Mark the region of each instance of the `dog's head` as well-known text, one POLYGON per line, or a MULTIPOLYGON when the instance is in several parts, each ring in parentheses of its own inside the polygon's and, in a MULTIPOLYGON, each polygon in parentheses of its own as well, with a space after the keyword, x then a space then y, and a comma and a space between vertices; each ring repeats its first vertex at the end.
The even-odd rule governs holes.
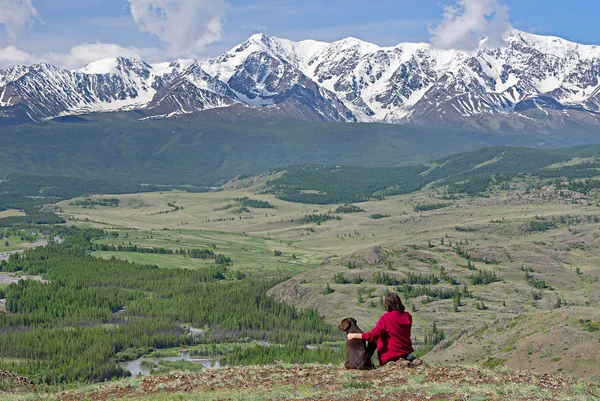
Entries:
POLYGON ((347 331, 352 327, 357 325, 357 323, 356 319, 355 319, 351 317, 343 319, 338 327, 341 330, 345 332, 349 332, 347 331))

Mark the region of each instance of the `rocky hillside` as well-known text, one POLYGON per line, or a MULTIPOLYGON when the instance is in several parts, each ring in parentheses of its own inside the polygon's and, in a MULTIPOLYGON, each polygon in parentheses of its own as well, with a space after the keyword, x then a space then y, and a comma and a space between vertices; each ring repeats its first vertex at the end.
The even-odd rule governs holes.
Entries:
POLYGON ((18 66, 0 72, 0 120, 4 124, 43 120, 86 113, 134 110, 139 113, 138 118, 163 118, 213 109, 235 106, 233 114, 261 115, 268 119, 277 116, 315 121, 344 121, 400 123, 412 122, 437 125, 462 125, 497 130, 517 130, 528 128, 540 131, 558 129, 592 129, 600 126, 600 47, 583 45, 557 38, 534 35, 514 30, 507 34, 505 46, 498 48, 483 42, 477 50, 470 52, 437 49, 428 44, 405 43, 386 48, 351 38, 332 43, 310 41, 295 42, 258 34, 215 59, 203 61, 185 60, 153 65, 127 58, 99 60, 77 71, 69 71, 45 64, 18 66))
MULTIPOLYGON (((441 189, 429 188, 419 193, 355 204, 365 211, 348 214, 338 213, 344 224, 330 221, 307 227, 302 235, 314 238, 315 243, 335 247, 340 257, 311 270, 303 272, 271 289, 269 294, 300 308, 316 308, 331 325, 348 316, 356 318, 361 329, 370 330, 383 312, 383 298, 387 292, 398 292, 413 318, 413 342, 421 353, 427 350, 434 328, 444 330, 448 342, 424 359, 434 363, 463 363, 524 369, 541 374, 561 372, 565 374, 589 378, 598 374, 600 323, 598 285, 600 274, 598 267, 598 192, 574 187, 557 189, 554 185, 531 184, 519 177, 487 193, 486 197, 466 198, 448 196, 441 189)), ((578 181, 577 185, 588 184, 598 181, 578 181)))
POLYGON ((504 319, 469 330, 460 331, 454 338, 444 341, 428 354, 426 359, 433 363, 454 363, 479 364, 485 366, 503 365, 511 368, 546 373, 568 372, 574 376, 591 378, 600 375, 600 348, 598 344, 600 340, 600 313, 597 308, 571 307, 563 309, 522 315, 513 320, 504 319))

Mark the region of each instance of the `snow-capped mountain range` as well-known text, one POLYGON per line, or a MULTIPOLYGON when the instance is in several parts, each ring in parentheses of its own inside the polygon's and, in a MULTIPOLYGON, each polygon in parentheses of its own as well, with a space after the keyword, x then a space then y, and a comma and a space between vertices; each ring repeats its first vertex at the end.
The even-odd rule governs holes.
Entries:
POLYGON ((428 44, 404 43, 394 47, 382 47, 352 38, 330 43, 309 40, 296 42, 258 34, 217 58, 206 60, 178 60, 172 63, 150 64, 128 58, 106 59, 92 63, 80 70, 70 71, 43 63, 0 70, 0 120, 5 123, 36 122, 66 116, 101 112, 136 111, 140 119, 163 118, 221 108, 251 113, 261 113, 305 120, 324 121, 444 124, 460 124, 498 129, 506 128, 519 129, 534 124, 539 127, 600 127, 600 46, 582 45, 554 37, 540 36, 513 30, 506 35, 506 47, 491 47, 484 40, 476 51, 439 50, 428 44))

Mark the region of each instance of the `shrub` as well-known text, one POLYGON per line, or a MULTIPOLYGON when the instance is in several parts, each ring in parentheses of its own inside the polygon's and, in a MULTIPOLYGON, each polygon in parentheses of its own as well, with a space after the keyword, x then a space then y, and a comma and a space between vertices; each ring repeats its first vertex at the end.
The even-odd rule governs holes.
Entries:
POLYGON ((388 214, 372 214, 370 217, 370 218, 375 220, 380 219, 382 219, 392 217, 388 214))

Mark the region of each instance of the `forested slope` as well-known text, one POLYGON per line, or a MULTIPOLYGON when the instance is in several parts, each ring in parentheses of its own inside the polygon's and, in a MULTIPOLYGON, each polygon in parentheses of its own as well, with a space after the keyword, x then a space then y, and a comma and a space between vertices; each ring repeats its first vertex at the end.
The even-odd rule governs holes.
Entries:
POLYGON ((437 186, 448 186, 448 193, 465 193, 471 195, 477 195, 485 193, 492 183, 500 184, 518 176, 533 176, 543 179, 568 179, 589 178, 597 176, 600 170, 600 145, 590 145, 578 147, 561 149, 539 149, 504 147, 493 147, 452 155, 435 161, 426 165, 406 167, 368 167, 321 165, 310 165, 293 167, 280 177, 270 181, 270 191, 283 200, 306 203, 327 204, 349 202, 358 202, 417 191, 429 184, 437 186))
POLYGON ((561 134, 512 132, 501 134, 482 131, 407 125, 320 123, 293 121, 244 121, 236 122, 204 120, 192 117, 141 122, 119 114, 100 114, 87 117, 65 119, 38 124, 28 124, 11 127, 0 127, 0 170, 3 174, 24 173, 42 176, 60 176, 101 179, 117 182, 125 182, 176 185, 180 184, 213 185, 238 175, 252 174, 309 163, 323 163, 337 165, 390 166, 416 165, 449 155, 488 146, 502 145, 550 148, 596 143, 599 139, 596 133, 572 133, 567 141, 561 134))
POLYGON ((0 289, 0 299, 5 299, 7 314, 0 313, 0 367, 27 376, 36 382, 53 383, 76 381, 100 381, 129 374, 117 364, 119 352, 127 351, 133 355, 146 353, 150 350, 195 344, 199 342, 244 338, 267 341, 288 346, 280 351, 286 352, 304 344, 317 344, 339 337, 339 333, 323 323, 315 311, 298 313, 295 309, 266 296, 266 292, 279 281, 230 274, 225 266, 215 266, 197 270, 176 269, 172 270, 113 259, 107 260, 92 257, 88 253, 92 248, 91 239, 112 234, 101 231, 38 227, 38 230, 48 230, 48 235, 60 235, 66 238, 63 244, 53 244, 12 255, 8 262, 0 261, 0 271, 17 271, 33 275, 42 275, 49 283, 27 280, 0 289), (200 339, 190 335, 184 324, 200 327, 210 331, 210 336, 200 339))

